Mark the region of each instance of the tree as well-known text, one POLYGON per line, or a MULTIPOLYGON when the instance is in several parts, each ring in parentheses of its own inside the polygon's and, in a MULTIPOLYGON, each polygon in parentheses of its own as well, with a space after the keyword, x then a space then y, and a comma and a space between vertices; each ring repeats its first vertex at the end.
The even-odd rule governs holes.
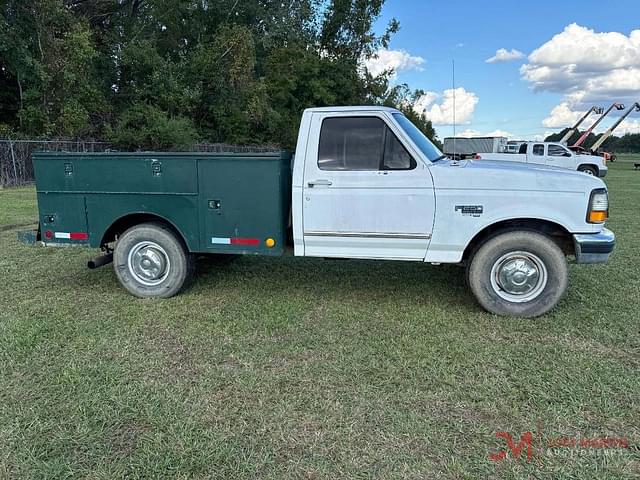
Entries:
POLYGON ((190 119, 179 116, 170 116, 167 112, 152 105, 137 102, 121 114, 118 119, 115 126, 107 128, 107 137, 110 141, 127 149, 138 150, 148 149, 153 150, 168 150, 190 145, 196 140, 197 133, 190 119))
POLYGON ((407 84, 401 84, 387 90, 384 102, 385 105, 398 108, 402 113, 432 141, 441 149, 442 147, 431 121, 423 114, 417 113, 413 107, 418 99, 424 95, 424 91, 420 90, 411 91, 407 84))
POLYGON ((14 112, 11 119, 22 132, 32 135, 53 135, 76 136, 92 134, 91 116, 99 113, 108 108, 103 95, 95 81, 93 63, 97 55, 88 25, 84 19, 73 16, 58 0, 6 0, 0 21, 4 27, 0 44, 4 46, 0 52, 3 75, 2 81, 10 93, 3 97, 17 102, 17 106, 7 108, 9 112, 14 112))
POLYGON ((305 108, 330 105, 381 104, 397 106, 431 138, 437 138, 430 122, 409 108, 417 93, 407 87, 390 85, 389 72, 374 78, 362 69, 362 61, 387 44, 400 25, 393 19, 379 36, 372 29, 382 10, 385 0, 289 0, 282 2, 250 0, 5 0, 0 12, 0 123, 7 129, 31 136, 105 137, 125 148, 174 148, 199 138, 215 142, 276 144, 293 149, 300 115, 305 108))

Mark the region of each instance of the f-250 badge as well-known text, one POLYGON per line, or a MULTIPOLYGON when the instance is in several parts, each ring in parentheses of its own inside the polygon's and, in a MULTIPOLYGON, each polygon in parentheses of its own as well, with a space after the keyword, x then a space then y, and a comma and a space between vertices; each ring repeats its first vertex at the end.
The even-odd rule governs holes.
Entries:
POLYGON ((469 216, 478 217, 483 214, 483 205, 456 205, 455 210, 456 212, 460 211, 463 216, 469 216))

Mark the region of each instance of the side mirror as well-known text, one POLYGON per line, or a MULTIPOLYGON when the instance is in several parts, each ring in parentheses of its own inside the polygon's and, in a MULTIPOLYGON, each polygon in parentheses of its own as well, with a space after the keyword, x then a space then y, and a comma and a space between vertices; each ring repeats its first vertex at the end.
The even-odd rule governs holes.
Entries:
POLYGON ((562 155, 565 157, 572 157, 572 154, 568 152, 566 152, 562 155))

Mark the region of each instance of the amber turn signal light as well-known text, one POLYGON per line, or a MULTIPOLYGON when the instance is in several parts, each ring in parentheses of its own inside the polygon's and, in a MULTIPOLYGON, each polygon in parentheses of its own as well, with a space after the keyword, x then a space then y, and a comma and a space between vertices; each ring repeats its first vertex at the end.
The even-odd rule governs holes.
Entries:
POLYGON ((592 223, 603 223, 607 221, 607 212, 605 211, 593 211, 589 212, 589 222, 592 223))

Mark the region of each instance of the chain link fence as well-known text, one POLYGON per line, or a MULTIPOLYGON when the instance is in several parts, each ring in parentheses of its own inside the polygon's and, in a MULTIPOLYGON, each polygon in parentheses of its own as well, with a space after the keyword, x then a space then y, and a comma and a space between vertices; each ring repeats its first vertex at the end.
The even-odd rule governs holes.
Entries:
POLYGON ((27 184, 34 181, 34 176, 32 160, 32 152, 37 151, 56 151, 79 152, 104 152, 112 148, 111 144, 105 142, 89 141, 45 140, 22 140, 0 139, 0 186, 14 186, 27 184))
MULTIPOLYGON (((90 141, 46 140, 22 140, 0 139, 0 187, 25 185, 34 182, 34 176, 32 158, 33 152, 46 151, 85 152, 115 152, 114 146, 108 142, 90 141)), ((276 152, 280 149, 272 145, 253 146, 216 143, 196 143, 180 150, 186 151, 220 153, 263 153, 276 152)))

